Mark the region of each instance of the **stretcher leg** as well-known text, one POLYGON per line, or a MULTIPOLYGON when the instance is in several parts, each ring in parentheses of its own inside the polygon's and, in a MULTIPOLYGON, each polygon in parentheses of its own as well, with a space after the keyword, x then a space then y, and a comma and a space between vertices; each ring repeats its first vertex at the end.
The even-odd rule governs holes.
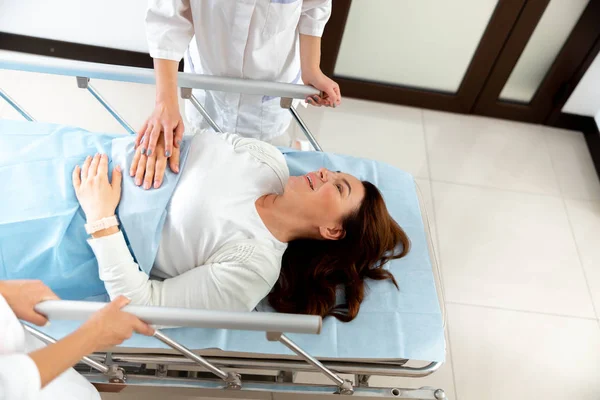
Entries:
POLYGON ((0 87, 0 97, 1 97, 18 112, 27 120, 32 122, 36 120, 27 112, 2 89, 0 87))
POLYGON ((280 105, 283 108, 287 108, 290 112, 298 124, 308 140, 316 151, 322 152, 323 150, 322 148, 316 139, 293 106, 293 98, 281 98, 280 105))
POLYGON ((107 101, 102 97, 96 89, 89 84, 90 79, 85 77, 76 77, 78 87, 83 89, 87 89, 102 105, 130 134, 136 134, 136 132, 113 107, 109 105, 107 101))
POLYGON ((155 331, 154 337, 156 338, 170 347, 176 350, 189 359, 202 366, 223 380, 227 385, 227 389, 240 389, 242 384, 240 375, 233 373, 228 373, 220 369, 209 362, 202 357, 197 355, 184 346, 168 337, 158 330, 155 331))
POLYGON ((287 347, 307 362, 315 367, 337 385, 339 394, 346 395, 352 395, 354 392, 351 382, 343 379, 328 368, 326 367, 319 361, 306 352, 298 346, 286 336, 279 332, 267 332, 267 339, 270 341, 278 341, 287 347))
POLYGON ((192 93, 192 88, 185 88, 181 87, 181 97, 184 99, 188 99, 197 110, 201 114, 208 124, 212 127, 214 131, 221 133, 224 131, 219 127, 208 113, 204 107, 197 99, 192 93))

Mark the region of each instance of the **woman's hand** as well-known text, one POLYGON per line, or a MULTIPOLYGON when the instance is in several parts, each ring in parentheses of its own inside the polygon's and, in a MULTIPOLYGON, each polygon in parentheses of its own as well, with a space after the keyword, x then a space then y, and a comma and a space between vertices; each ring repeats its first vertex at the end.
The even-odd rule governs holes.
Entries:
POLYGON ((306 100, 310 105, 321 106, 323 105, 335 108, 341 104, 341 94, 339 86, 337 83, 328 77, 319 69, 316 68, 302 73, 303 84, 310 85, 323 92, 324 96, 318 96, 316 95, 307 97, 306 100))
POLYGON ((175 100, 161 101, 156 103, 155 109, 139 131, 138 131, 135 144, 136 148, 141 147, 141 154, 151 156, 160 153, 167 158, 171 157, 175 148, 179 147, 183 138, 184 130, 184 124, 179 109, 177 98, 175 100), (161 137, 163 140, 163 147, 159 149, 158 142, 161 137))
POLYGON ((42 301, 51 300, 59 300, 58 296, 49 288, 39 280, 12 280, 7 281, 0 281, 0 293, 4 298, 12 310, 18 318, 42 327, 48 322, 46 317, 36 312, 34 306, 42 301))
POLYGON ((112 185, 108 178, 108 158, 106 154, 96 154, 94 157, 88 156, 85 161, 82 167, 76 166, 73 172, 73 184, 77 198, 86 216, 87 222, 93 222, 114 215, 118 204, 120 200, 121 192, 122 173, 119 166, 113 169, 112 185))
POLYGON ((157 188, 161 186, 163 181, 167 163, 168 162, 171 170, 175 173, 179 173, 179 165, 180 147, 174 147, 173 152, 170 157, 165 157, 164 144, 164 137, 161 136, 156 145, 157 151, 150 154, 144 153, 142 147, 137 147, 129 172, 131 177, 135 177, 135 183, 138 187, 143 184, 144 189, 157 188))
POLYGON ((88 338, 89 341, 93 343, 93 352, 102 351, 120 344, 131 337, 134 332, 149 336, 154 335, 154 329, 133 315, 121 310, 125 305, 129 304, 130 300, 123 296, 119 296, 106 306, 96 313, 81 326, 82 335, 88 338))

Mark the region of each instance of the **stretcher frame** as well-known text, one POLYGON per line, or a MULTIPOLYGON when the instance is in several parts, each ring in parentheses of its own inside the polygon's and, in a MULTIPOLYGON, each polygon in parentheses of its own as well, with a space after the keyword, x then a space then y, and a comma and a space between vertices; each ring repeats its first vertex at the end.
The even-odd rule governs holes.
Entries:
MULTIPOLYGON (((308 354, 287 337, 286 333, 320 333, 321 317, 270 313, 241 313, 134 306, 125 309, 150 324, 160 326, 177 326, 265 331, 268 341, 278 341, 296 354, 295 358, 279 359, 275 357, 253 358, 225 355, 201 356, 178 343, 157 329, 154 337, 173 349, 177 354, 133 353, 120 352, 118 347, 109 352, 94 354, 81 360, 76 369, 102 392, 118 392, 130 386, 189 390, 196 396, 236 398, 270 398, 292 395, 314 399, 325 398, 334 394, 356 397, 437 400, 447 399, 443 389, 429 387, 411 388, 381 388, 369 387, 369 377, 381 376, 419 378, 432 374, 441 367, 442 362, 427 362, 417 367, 408 366, 409 360, 381 361, 320 361, 308 354), (333 385, 296 383, 295 378, 298 372, 318 372, 327 377, 333 385), (343 378, 341 374, 354 376, 353 381, 343 378)), ((0 69, 4 69, 72 76, 76 77, 77 87, 88 90, 115 119, 132 135, 136 132, 90 83, 90 79, 99 79, 150 84, 155 84, 154 72, 148 69, 18 55, 7 56, 3 53, 0 57, 0 69)), ((293 106, 291 101, 320 93, 317 89, 309 86, 193 74, 178 72, 178 83, 182 98, 189 100, 216 132, 221 130, 192 93, 192 88, 281 97, 280 106, 288 109, 315 150, 323 150, 293 106)), ((52 320, 70 319, 83 321, 103 305, 102 303, 61 301, 49 301, 38 304, 37 310, 52 320)), ((418 190, 420 205, 445 328, 445 307, 443 286, 432 241, 427 211, 418 190)), ((36 120, 0 87, 0 96, 29 121, 36 120)), ((54 339, 28 325, 23 325, 29 333, 46 343, 54 343, 54 339)))

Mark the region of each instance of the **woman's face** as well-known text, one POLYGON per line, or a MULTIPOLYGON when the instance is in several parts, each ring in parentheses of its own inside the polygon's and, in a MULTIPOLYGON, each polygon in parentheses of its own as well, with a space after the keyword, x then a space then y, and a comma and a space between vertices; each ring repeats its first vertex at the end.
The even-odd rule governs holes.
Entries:
POLYGON ((321 235, 326 239, 341 239, 344 235, 342 228, 342 222, 344 218, 359 208, 364 196, 364 187, 361 181, 351 175, 340 172, 335 172, 322 168, 317 171, 301 176, 291 176, 284 190, 284 196, 291 200, 297 207, 301 207, 303 212, 311 223, 319 227, 321 235))

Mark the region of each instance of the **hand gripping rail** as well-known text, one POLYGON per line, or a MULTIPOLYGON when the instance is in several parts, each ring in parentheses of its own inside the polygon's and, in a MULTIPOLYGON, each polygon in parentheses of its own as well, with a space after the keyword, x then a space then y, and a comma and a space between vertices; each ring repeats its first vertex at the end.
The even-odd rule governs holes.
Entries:
MULTIPOLYGON (((322 319, 317 316, 270 313, 259 313, 204 310, 164 307, 159 307, 128 305, 123 310, 136 316, 150 325, 176 327, 195 327, 223 329, 284 332, 289 333, 319 334, 321 330, 322 319)), ((94 302, 57 300, 50 300, 38 304, 35 308, 38 312, 45 315, 52 320, 85 320, 105 306, 107 303, 94 302)))
MULTIPOLYGON (((322 326, 322 318, 317 316, 250 312, 232 312, 129 305, 122 310, 131 313, 150 325, 196 327, 222 329, 263 331, 267 333, 267 339, 271 341, 279 341, 307 362, 320 370, 337 385, 340 394, 352 394, 353 390, 351 382, 342 378, 304 351, 282 333, 320 334, 322 326)), ((36 311, 44 315, 50 320, 85 320, 105 306, 105 303, 92 302, 51 300, 40 303, 35 307, 36 311)), ((156 329, 153 336, 190 360, 200 365, 224 381, 227 389, 240 389, 242 385, 241 376, 233 372, 226 372, 156 329)), ((125 381, 124 371, 113 366, 108 366, 86 356, 82 362, 108 376, 111 382, 117 383, 125 381)), ((54 343, 54 339, 32 327, 25 325, 25 329, 39 339, 47 343, 54 343)))

